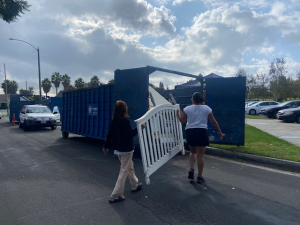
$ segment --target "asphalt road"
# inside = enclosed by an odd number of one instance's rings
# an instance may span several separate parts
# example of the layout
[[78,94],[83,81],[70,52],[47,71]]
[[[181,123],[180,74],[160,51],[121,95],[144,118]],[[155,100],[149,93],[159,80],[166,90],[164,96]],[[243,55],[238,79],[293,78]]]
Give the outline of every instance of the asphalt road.
[[[298,225],[300,220],[300,175],[207,156],[204,175],[207,182],[204,184],[190,183],[187,178],[188,166],[188,156],[176,156],[151,176],[151,184],[143,187],[142,191],[132,194],[127,181],[125,195],[126,201],[109,205],[108,200],[118,175],[119,163],[116,157],[111,153],[105,158],[102,154],[102,142],[95,140],[71,134],[69,139],[62,139],[60,129],[52,131],[49,127],[25,132],[10,123],[6,117],[0,121],[0,225],[20,224],[24,225],[71,224],[201,224],[217,225],[278,224]],[[144,182],[141,159],[134,158],[135,168],[139,179]]]
[[296,123],[287,123],[277,119],[245,119],[246,123],[259,129],[289,142],[297,146],[300,146],[300,124]]

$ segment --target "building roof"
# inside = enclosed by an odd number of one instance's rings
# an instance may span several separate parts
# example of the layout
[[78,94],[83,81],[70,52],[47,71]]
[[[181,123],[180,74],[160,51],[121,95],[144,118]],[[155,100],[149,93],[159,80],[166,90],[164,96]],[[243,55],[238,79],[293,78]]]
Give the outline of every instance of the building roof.
[[[180,85],[176,85],[175,88],[176,89],[180,89],[192,87],[198,87],[196,86],[200,87],[201,85],[201,83],[196,79],[194,80],[192,80],[186,83]],[[220,78],[224,78],[223,77],[214,73],[211,73],[203,77],[203,79]]]

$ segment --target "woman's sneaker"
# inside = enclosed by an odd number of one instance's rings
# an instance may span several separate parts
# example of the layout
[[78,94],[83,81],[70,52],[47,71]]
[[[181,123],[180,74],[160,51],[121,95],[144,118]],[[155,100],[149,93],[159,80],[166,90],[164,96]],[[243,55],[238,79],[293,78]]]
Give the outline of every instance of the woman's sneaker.
[[197,183],[200,184],[206,181],[205,180],[203,177],[204,176],[200,177],[197,177]]
[[194,169],[190,169],[189,173],[188,174],[188,179],[190,179],[194,180]]

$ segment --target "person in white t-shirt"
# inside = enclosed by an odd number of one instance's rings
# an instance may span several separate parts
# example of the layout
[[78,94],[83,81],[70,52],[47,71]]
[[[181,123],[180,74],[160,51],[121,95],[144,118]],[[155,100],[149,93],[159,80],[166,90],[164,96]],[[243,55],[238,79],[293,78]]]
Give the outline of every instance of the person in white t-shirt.
[[207,131],[207,124],[209,119],[213,126],[216,128],[218,136],[222,139],[223,135],[219,126],[216,120],[213,115],[211,108],[206,105],[202,105],[203,99],[200,93],[195,92],[192,97],[192,105],[185,107],[181,117],[179,110],[177,110],[177,116],[180,122],[183,123],[187,122],[185,130],[186,130],[186,139],[190,149],[190,154],[189,158],[190,164],[190,169],[188,175],[188,179],[194,180],[194,165],[197,160],[198,170],[197,183],[201,183],[205,181],[202,175],[204,166],[204,157],[206,146],[209,146],[209,141]]

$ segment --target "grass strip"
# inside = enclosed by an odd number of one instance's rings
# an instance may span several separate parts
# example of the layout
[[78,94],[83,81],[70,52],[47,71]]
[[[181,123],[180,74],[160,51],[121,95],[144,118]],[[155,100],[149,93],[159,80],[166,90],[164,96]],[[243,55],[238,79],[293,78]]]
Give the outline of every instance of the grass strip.
[[211,147],[220,148],[220,149],[229,150],[235,152],[246,153],[256,155],[269,157],[288,160],[300,162],[300,147],[294,145],[286,141],[269,134],[258,129],[250,125],[245,124],[245,145],[243,146],[222,145],[218,144],[210,144]]
[[245,118],[252,119],[271,119],[266,117],[255,115],[249,115],[247,114],[246,113]]

